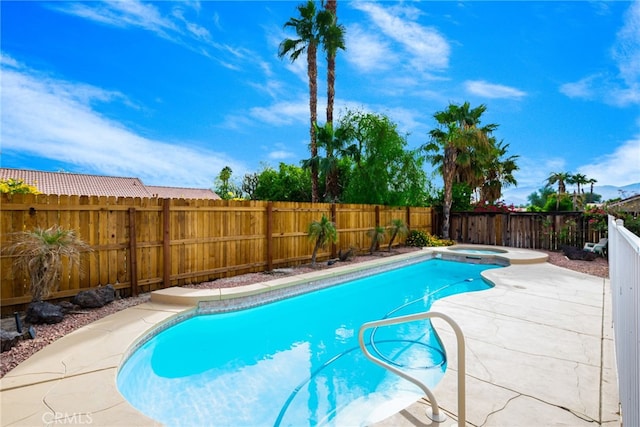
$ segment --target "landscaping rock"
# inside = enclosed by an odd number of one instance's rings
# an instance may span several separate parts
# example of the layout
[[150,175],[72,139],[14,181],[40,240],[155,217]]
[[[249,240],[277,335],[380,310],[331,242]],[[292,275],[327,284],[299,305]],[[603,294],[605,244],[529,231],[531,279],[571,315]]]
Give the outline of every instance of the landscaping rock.
[[356,250],[353,248],[349,248],[349,249],[343,252],[342,248],[339,250],[338,255],[340,261],[347,261],[353,258],[355,255]]
[[4,329],[0,329],[0,333],[1,351],[2,352],[8,351],[16,345],[21,339],[22,334],[14,331],[5,331]]
[[563,246],[562,249],[565,256],[571,260],[577,260],[592,261],[597,258],[597,254],[574,247],[568,246]]
[[61,307],[64,313],[66,314],[76,309],[77,307],[76,305],[68,301],[62,301],[57,304],[57,305]]
[[76,295],[72,301],[72,303],[84,308],[99,308],[115,300],[115,289],[111,284],[106,286],[81,292]]
[[32,324],[44,324],[42,323],[51,324],[58,323],[62,321],[64,317],[63,309],[59,306],[46,302],[31,302],[26,310],[25,322]]

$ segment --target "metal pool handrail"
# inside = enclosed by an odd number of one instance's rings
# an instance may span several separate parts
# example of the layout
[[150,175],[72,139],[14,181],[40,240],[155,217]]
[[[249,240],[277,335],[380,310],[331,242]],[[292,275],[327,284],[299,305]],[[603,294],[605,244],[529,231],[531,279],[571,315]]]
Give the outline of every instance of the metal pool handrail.
[[366,347],[364,340],[364,332],[368,329],[381,326],[385,326],[411,322],[428,318],[440,318],[446,321],[451,326],[455,333],[457,341],[458,369],[458,394],[457,398],[458,414],[458,427],[464,427],[466,422],[465,387],[465,348],[464,337],[461,329],[457,323],[450,317],[444,314],[437,312],[423,312],[415,314],[379,320],[365,323],[360,327],[358,337],[359,345],[366,358],[380,366],[415,384],[423,390],[432,406],[431,409],[427,408],[426,415],[432,420],[440,423],[446,420],[446,415],[441,413],[435,397],[429,388],[419,380],[413,377],[391,365],[373,356]]

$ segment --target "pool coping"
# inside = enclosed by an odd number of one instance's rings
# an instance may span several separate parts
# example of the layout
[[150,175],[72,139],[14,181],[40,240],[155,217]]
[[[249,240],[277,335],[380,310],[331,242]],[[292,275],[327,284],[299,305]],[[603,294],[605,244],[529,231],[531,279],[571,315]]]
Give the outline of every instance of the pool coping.
[[[119,369],[131,352],[153,331],[179,321],[192,315],[201,301],[233,301],[239,295],[251,296],[269,289],[294,288],[302,283],[400,263],[412,262],[417,259],[433,257],[454,258],[462,255],[453,253],[444,248],[427,248],[420,251],[310,273],[271,280],[269,285],[250,285],[244,289],[232,288],[224,292],[217,290],[207,293],[192,289],[177,292],[157,291],[153,293],[151,301],[108,316],[73,332],[49,345],[5,375],[0,381],[0,390],[2,414],[0,420],[2,426],[33,425],[59,423],[72,421],[98,425],[161,425],[160,423],[140,413],[127,402],[117,389],[116,380]],[[508,259],[512,264],[537,262],[544,263],[547,259],[547,255],[524,249],[505,248],[510,252],[506,254],[479,256],[485,261]]]
[[[320,289],[325,286],[310,286],[305,290],[300,287],[320,280],[325,281],[333,279],[339,279],[335,282],[325,285],[330,286],[345,280],[346,275],[356,275],[360,272],[366,271],[370,274],[377,274],[376,268],[388,267],[395,264],[399,267],[415,262],[432,258],[444,258],[452,261],[495,263],[504,266],[518,264],[542,263],[547,261],[549,255],[531,250],[497,246],[475,245],[455,245],[450,247],[430,247],[417,251],[360,263],[336,267],[332,269],[273,279],[255,284],[231,288],[209,289],[201,289],[174,287],[152,292],[151,301],[156,303],[177,304],[196,306],[202,303],[209,303],[211,307],[215,306],[214,302],[218,302],[220,307],[226,307],[230,309],[238,309],[238,304],[242,304],[243,299],[259,296],[260,302],[264,303],[265,294],[275,293],[274,298],[267,298],[267,302],[273,301]],[[493,250],[502,250],[504,253],[488,254],[465,254],[451,250],[451,248],[467,248]]]

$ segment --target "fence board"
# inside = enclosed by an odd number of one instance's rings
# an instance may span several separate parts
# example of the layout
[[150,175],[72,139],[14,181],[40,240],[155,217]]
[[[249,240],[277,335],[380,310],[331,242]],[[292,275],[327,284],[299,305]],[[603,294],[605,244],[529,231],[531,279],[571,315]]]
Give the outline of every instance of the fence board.
[[456,212],[451,214],[450,223],[450,234],[452,239],[460,243],[466,243],[507,246],[521,248],[552,250],[558,250],[564,245],[582,248],[587,241],[593,242],[598,241],[605,233],[592,228],[581,212],[533,213],[514,212],[510,213],[492,213]]
[[[60,209],[58,215],[58,223],[62,228],[77,230],[77,228],[70,228],[70,213],[68,209],[69,203],[69,196],[62,195],[58,197],[58,202]],[[72,289],[70,282],[71,271],[70,264],[67,259],[64,259],[62,263],[62,269],[60,273],[60,280],[59,289],[62,291],[67,291]],[[51,214],[52,211],[48,212]]]

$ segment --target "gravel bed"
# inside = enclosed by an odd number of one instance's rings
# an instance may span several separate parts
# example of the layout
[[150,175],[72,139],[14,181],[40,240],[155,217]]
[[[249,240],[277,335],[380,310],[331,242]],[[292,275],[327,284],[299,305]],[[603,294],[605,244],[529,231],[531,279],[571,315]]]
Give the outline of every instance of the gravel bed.
[[609,266],[607,258],[599,257],[592,261],[574,260],[570,260],[561,252],[541,251],[537,251],[547,253],[549,256],[548,262],[554,265],[576,271],[599,277],[605,278],[609,278]]
[[[62,322],[52,325],[35,325],[36,339],[22,341],[12,349],[0,355],[0,378],[23,361],[47,345],[67,334],[81,327],[121,310],[149,301],[151,295],[147,293],[139,296],[117,300],[101,308],[78,311],[66,315]],[[276,277],[283,277],[331,268],[327,263],[323,262],[313,267],[306,265],[285,269],[280,269],[272,273],[252,273],[189,286],[193,288],[210,289],[228,288],[261,282]],[[551,264],[599,277],[607,278],[609,273],[608,263],[605,258],[598,258],[593,261],[570,260],[559,252],[540,251],[548,253]],[[395,248],[392,252],[378,252],[373,255],[360,255],[347,262],[352,264],[413,251],[416,248]],[[10,329],[4,325],[14,324],[13,317],[2,321],[3,329]],[[335,264],[335,266],[344,265],[343,261]]]

